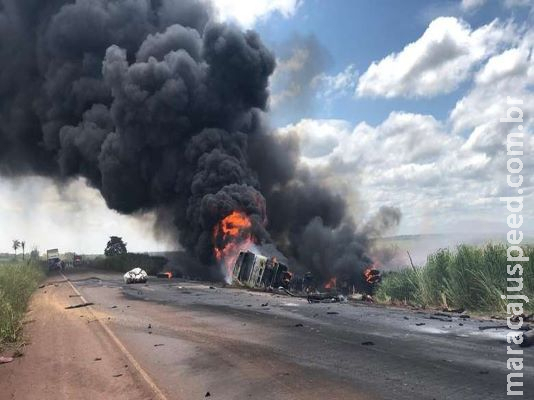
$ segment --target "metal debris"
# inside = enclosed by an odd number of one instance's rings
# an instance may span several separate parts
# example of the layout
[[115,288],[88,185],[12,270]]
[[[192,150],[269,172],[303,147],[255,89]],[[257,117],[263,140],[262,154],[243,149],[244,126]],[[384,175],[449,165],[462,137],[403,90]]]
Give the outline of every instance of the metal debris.
[[73,309],[85,307],[95,304],[91,302],[85,302],[87,303],[83,303],[69,306],[65,307],[65,309]]
[[520,347],[529,347],[533,345],[534,343],[534,331],[529,331],[524,333],[523,334],[523,341],[520,345]]
[[307,299],[308,303],[326,303],[345,302],[347,301],[346,297],[340,294],[324,292],[325,293],[312,293],[307,296]]

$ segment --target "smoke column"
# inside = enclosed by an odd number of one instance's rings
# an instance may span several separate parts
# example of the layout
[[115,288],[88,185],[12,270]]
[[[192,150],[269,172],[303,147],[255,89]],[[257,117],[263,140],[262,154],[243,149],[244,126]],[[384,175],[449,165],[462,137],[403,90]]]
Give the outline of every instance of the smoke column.
[[275,58],[253,31],[243,32],[235,26],[212,22],[210,7],[205,2],[164,0],[0,0],[0,174],[9,177],[34,174],[49,177],[59,182],[82,176],[101,193],[109,207],[122,213],[153,211],[163,219],[171,215],[180,242],[208,273],[213,271],[214,257],[213,228],[235,209],[251,218],[254,237],[261,244],[274,244],[298,266],[311,270],[326,280],[332,274],[360,274],[362,265],[368,262],[366,234],[359,231],[347,214],[345,200],[314,182],[311,173],[299,166],[298,142],[270,135],[264,112],[268,98],[268,81],[275,68]]

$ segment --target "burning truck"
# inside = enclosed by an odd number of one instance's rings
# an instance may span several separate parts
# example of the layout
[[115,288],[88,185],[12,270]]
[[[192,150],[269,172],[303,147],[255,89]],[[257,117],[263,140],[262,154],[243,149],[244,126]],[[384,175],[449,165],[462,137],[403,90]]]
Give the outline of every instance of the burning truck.
[[[339,283],[337,278],[333,278],[323,285],[318,285],[314,283],[314,279],[309,271],[302,277],[293,277],[287,266],[279,261],[274,257],[267,257],[248,250],[240,252],[231,271],[231,283],[252,288],[260,288],[265,289],[281,287],[295,291],[309,294],[325,291],[325,296],[333,293],[354,294],[355,286],[348,281],[341,279]],[[381,278],[380,272],[374,264],[364,271],[363,276],[365,283],[363,288],[359,286],[366,297],[373,292],[374,287],[380,282]]]
[[287,266],[279,262],[273,257],[269,258],[261,255],[256,254],[250,251],[241,251],[239,254],[232,271],[232,282],[249,287],[262,288],[276,288],[281,287],[288,288],[292,275],[288,270]]
[[[297,292],[310,293],[324,290],[331,291],[338,291],[347,294],[355,288],[368,294],[372,293],[374,287],[380,280],[380,273],[374,264],[362,271],[362,275],[355,277],[350,274],[336,276],[332,277],[326,282],[318,276],[314,277],[311,272],[307,272],[303,277],[293,276],[287,265],[279,261],[274,257],[267,257],[250,250],[259,248],[262,244],[254,232],[254,221],[245,213],[238,210],[233,210],[215,225],[212,232],[213,249],[217,262],[222,268],[225,282],[253,288],[276,288],[283,287]],[[334,258],[325,260],[325,262],[335,262]],[[337,257],[338,253],[332,255]]]

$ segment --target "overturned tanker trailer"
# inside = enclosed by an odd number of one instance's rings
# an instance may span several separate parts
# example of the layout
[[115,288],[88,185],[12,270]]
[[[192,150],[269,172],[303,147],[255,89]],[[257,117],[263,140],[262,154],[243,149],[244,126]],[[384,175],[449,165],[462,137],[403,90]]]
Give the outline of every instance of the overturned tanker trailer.
[[277,261],[274,257],[270,258],[248,251],[240,253],[234,265],[232,277],[233,283],[254,288],[276,288],[281,287],[288,288],[292,275],[288,270],[287,266]]

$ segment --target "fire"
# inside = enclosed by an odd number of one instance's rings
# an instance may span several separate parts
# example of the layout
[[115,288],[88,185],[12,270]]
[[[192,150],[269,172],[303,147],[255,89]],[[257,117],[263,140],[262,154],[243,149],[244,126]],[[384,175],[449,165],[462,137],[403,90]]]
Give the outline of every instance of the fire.
[[373,263],[372,265],[367,268],[364,272],[364,276],[367,283],[372,284],[378,283],[381,279],[381,276],[379,271],[375,266]]
[[216,225],[214,230],[215,235],[218,235],[220,230],[224,236],[230,236],[234,237],[239,235],[243,231],[249,229],[252,225],[250,218],[245,214],[241,212],[237,211],[233,211],[230,215],[226,216],[218,225]]
[[336,277],[332,277],[324,286],[325,289],[331,289],[335,287],[336,287],[337,282],[337,278]]
[[239,211],[234,211],[221,220],[213,229],[214,254],[217,260],[225,266],[227,279],[231,277],[233,266],[240,252],[248,249],[254,244],[254,238],[251,232],[252,222],[248,216],[244,213]]
[[171,279],[172,277],[172,272],[166,272],[163,274],[167,275],[168,279]]

